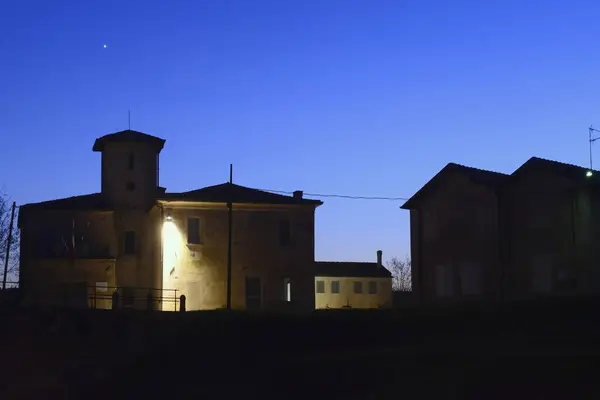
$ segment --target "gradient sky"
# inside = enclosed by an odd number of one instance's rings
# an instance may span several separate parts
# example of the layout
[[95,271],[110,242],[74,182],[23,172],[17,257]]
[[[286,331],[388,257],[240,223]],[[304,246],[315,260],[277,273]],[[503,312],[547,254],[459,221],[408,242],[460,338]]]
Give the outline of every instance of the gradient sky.
[[[600,1],[433,1],[321,0],[59,1],[5,0],[0,5],[0,185],[20,204],[100,191],[100,155],[91,151],[94,138],[127,128],[127,111],[132,110],[132,128],[168,139],[161,156],[161,184],[174,192],[226,182],[230,163],[234,163],[234,181],[242,185],[268,189],[365,196],[409,197],[450,161],[509,173],[533,155],[588,166],[587,127],[600,121]],[[383,249],[385,259],[409,253],[408,213],[398,208],[403,202],[327,199],[317,211],[316,258],[323,260],[374,260],[376,249]]]

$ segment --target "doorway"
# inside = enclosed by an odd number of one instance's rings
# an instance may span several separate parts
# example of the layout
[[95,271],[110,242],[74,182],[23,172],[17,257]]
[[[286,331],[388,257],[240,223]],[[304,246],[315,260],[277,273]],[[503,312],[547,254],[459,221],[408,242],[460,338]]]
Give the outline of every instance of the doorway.
[[262,305],[262,295],[261,279],[258,277],[245,277],[245,297],[246,309],[251,311],[260,310]]

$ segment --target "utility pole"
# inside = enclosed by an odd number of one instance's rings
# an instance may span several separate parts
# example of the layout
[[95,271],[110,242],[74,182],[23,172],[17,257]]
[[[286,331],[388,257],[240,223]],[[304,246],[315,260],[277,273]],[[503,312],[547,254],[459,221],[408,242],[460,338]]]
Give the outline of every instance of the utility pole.
[[227,204],[228,208],[228,247],[227,270],[227,309],[231,311],[231,294],[232,272],[232,221],[233,213],[232,215],[233,192],[232,182],[233,168],[232,164],[230,164],[230,171],[228,193],[229,200]]
[[7,277],[9,259],[10,255],[10,250],[12,242],[12,233],[16,206],[16,202],[13,202],[12,207],[11,218],[9,226],[9,230],[7,240],[7,245],[6,249],[4,266],[2,286],[2,290],[5,290]]

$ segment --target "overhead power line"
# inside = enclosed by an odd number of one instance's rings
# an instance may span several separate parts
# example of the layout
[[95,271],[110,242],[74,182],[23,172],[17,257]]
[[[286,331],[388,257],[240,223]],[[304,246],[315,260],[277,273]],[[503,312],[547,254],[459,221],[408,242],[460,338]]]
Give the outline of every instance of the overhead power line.
[[[407,201],[409,198],[401,197],[384,197],[376,196],[378,197],[368,196],[357,196],[334,194],[327,194],[307,193],[303,193],[307,196],[311,197],[332,198],[337,198],[355,200],[374,200],[397,201]],[[293,195],[294,192],[276,190],[266,189],[258,189],[260,190],[273,193],[289,195]]]

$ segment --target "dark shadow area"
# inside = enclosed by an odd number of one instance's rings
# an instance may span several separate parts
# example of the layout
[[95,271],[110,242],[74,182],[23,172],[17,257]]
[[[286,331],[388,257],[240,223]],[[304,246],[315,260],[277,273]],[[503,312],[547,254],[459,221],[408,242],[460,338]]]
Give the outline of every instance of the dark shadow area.
[[597,344],[600,331],[597,314],[600,298],[531,301],[499,306],[466,305],[449,307],[409,308],[388,311],[330,310],[301,315],[250,314],[224,311],[184,313],[82,310],[3,309],[1,337],[5,384],[0,387],[0,398],[202,398],[206,396],[221,398],[343,398],[347,399],[428,398],[435,395],[447,398],[579,398],[596,393],[595,359],[600,352]]

